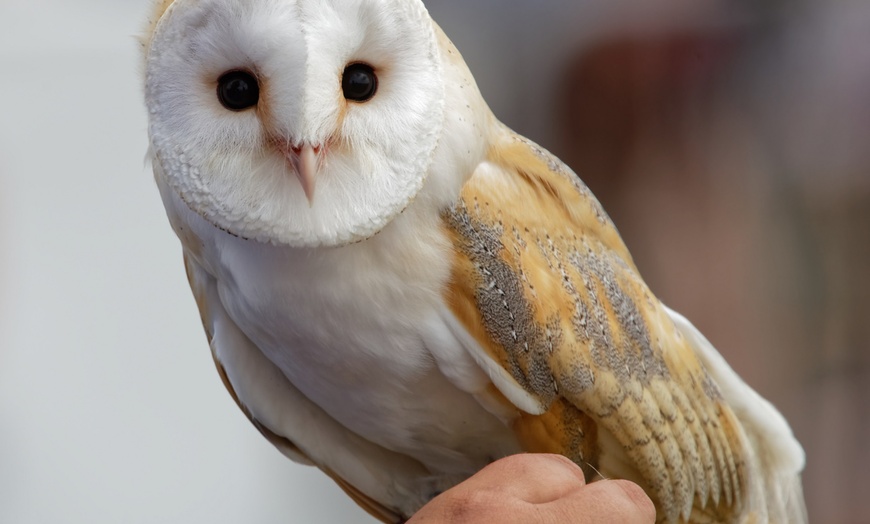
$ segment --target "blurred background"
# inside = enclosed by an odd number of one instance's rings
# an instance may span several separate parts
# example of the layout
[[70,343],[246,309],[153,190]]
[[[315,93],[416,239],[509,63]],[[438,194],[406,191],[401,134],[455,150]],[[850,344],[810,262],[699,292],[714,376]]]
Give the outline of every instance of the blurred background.
[[[463,53],[493,109],[504,122],[563,158],[596,193],[618,226],[647,282],[663,301],[692,319],[748,382],[782,410],[808,453],[804,483],[811,522],[870,524],[870,192],[870,3],[866,1],[558,0],[428,0],[430,11]],[[178,242],[170,229],[144,157],[147,144],[135,35],[147,11],[145,0],[1,0],[0,5],[0,429],[0,523],[286,523],[371,522],[322,473],[284,460],[239,413],[214,371],[182,267]]]

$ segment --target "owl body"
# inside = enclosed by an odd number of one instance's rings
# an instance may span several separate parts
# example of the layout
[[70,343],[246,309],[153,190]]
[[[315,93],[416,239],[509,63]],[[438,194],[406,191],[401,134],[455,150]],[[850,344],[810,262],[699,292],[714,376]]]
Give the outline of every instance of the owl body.
[[405,520],[432,498],[500,457],[523,451],[562,453],[582,466],[589,482],[606,476],[636,480],[655,501],[661,522],[798,522],[804,517],[800,483],[803,453],[780,414],[744,384],[687,320],[663,306],[646,287],[609,218],[575,174],[547,152],[500,124],[485,105],[461,57],[418,0],[166,0],[159,2],[145,40],[146,92],[155,175],[171,224],[182,243],[186,269],[219,374],[238,405],[264,436],[290,458],[320,467],[366,510],[387,523]]
[[[348,429],[383,448],[406,454],[427,466],[431,472],[451,477],[447,484],[431,491],[444,491],[458,475],[465,478],[496,458],[523,450],[509,430],[469,394],[455,386],[439,369],[424,341],[452,336],[437,314],[443,303],[441,293],[450,275],[450,250],[445,231],[433,228],[428,236],[420,236],[413,224],[419,219],[411,208],[397,222],[369,241],[329,250],[296,249],[247,241],[218,230],[193,213],[167,187],[162,189],[173,227],[190,242],[203,248],[189,255],[188,266],[213,276],[217,293],[229,319],[299,391]],[[484,382],[485,376],[468,358],[465,382]]]

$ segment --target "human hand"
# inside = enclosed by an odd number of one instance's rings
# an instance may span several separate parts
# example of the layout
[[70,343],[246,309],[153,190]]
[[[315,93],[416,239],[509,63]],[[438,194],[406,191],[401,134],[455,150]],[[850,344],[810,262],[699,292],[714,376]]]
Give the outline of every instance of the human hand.
[[489,465],[467,480],[434,498],[409,520],[407,524],[438,524],[452,522],[475,524],[495,523],[504,524],[537,524],[560,523],[583,524],[603,523],[612,524],[653,524],[656,516],[654,505],[640,487],[631,482],[623,480],[603,480],[587,485],[582,470],[567,458],[560,455],[538,454],[520,454],[507,457]]

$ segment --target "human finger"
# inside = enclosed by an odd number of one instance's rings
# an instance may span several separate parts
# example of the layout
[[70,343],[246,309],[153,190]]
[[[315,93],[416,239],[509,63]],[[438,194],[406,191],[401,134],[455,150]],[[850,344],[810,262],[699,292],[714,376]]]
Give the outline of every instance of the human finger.
[[656,516],[655,506],[647,495],[638,485],[626,480],[601,480],[578,489],[571,493],[538,508],[545,515],[540,522],[570,522],[586,524],[651,524],[655,522]]
[[542,504],[556,500],[585,485],[585,478],[581,469],[569,459],[561,455],[549,454],[517,454],[499,460],[487,466],[463,484],[470,490],[493,490],[499,492],[501,496],[535,504]]

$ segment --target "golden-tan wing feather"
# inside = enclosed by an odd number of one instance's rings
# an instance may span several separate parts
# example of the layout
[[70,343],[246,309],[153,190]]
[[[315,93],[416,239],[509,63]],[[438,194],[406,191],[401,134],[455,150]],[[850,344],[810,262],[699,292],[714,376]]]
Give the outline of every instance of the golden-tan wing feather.
[[458,203],[443,216],[457,252],[451,282],[445,296],[449,309],[487,356],[507,372],[514,385],[541,403],[543,413],[524,413],[514,422],[514,430],[527,450],[564,453],[584,468],[589,476],[624,477],[639,481],[657,503],[660,521],[727,522],[740,515],[746,478],[744,459],[745,439],[740,424],[691,348],[641,278],[615,228],[592,194],[562,163],[532,143],[504,129],[499,140],[465,186]]

